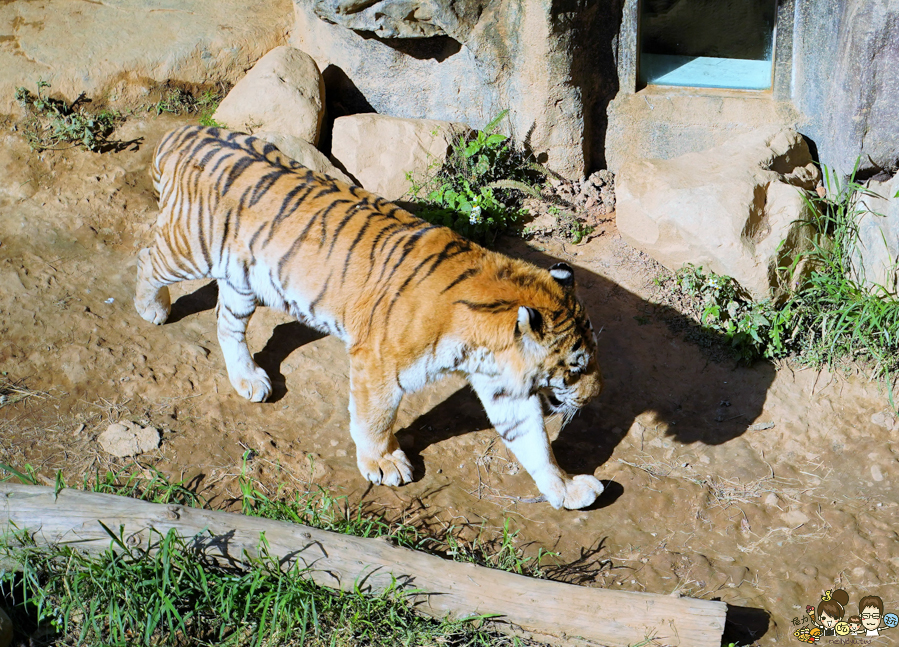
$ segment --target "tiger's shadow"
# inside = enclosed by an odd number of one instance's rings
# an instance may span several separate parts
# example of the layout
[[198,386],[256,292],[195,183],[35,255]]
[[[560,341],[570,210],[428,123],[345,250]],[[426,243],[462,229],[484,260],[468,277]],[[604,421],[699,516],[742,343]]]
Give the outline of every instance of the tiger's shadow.
[[[762,412],[768,388],[775,377],[775,369],[769,362],[758,362],[751,366],[738,365],[736,361],[713,361],[708,350],[686,340],[682,332],[695,324],[674,310],[651,303],[601,275],[575,265],[579,293],[597,330],[599,362],[606,382],[602,394],[586,407],[561,431],[551,445],[560,467],[571,473],[592,473],[609,460],[617,446],[627,437],[647,448],[660,441],[674,442],[676,456],[687,455],[704,445],[720,445],[741,436]],[[399,432],[397,436],[412,435],[405,441],[417,473],[425,468],[417,455],[429,446],[453,437],[491,426],[477,397],[470,388],[462,388]],[[521,242],[508,243],[505,252],[546,268],[562,260],[537,251]]]
[[[649,302],[603,276],[575,266],[580,295],[599,334],[599,361],[606,381],[602,394],[585,408],[561,431],[552,446],[560,466],[570,473],[592,473],[609,459],[618,445],[626,436],[646,447],[658,439],[674,441],[678,455],[688,453],[691,445],[719,445],[742,435],[762,411],[768,388],[776,375],[772,365],[761,361],[752,366],[737,366],[735,362],[712,362],[709,353],[671,329],[688,330],[692,323],[683,315]],[[491,427],[477,396],[466,386],[396,433],[413,462],[417,479],[426,470],[420,454],[428,447],[454,437]],[[253,357],[272,379],[273,392],[269,402],[281,400],[287,393],[280,365],[294,350],[324,336],[298,322],[277,325],[264,348]],[[169,322],[215,307],[217,289],[214,281],[174,302]],[[549,267],[560,260],[513,240],[505,251],[542,267]]]

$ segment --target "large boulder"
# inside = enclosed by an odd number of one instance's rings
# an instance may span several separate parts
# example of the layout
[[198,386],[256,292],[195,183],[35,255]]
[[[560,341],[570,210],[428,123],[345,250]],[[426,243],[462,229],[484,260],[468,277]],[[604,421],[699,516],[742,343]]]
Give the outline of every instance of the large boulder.
[[300,50],[289,46],[279,46],[266,54],[256,64],[234,87],[217,108],[213,116],[216,121],[231,128],[247,132],[263,131],[280,133],[298,138],[317,145],[324,112],[324,84],[318,67],[312,58]]
[[410,190],[409,172],[417,181],[422,181],[431,169],[435,171],[441,166],[454,142],[469,130],[465,125],[446,121],[405,119],[374,114],[362,114],[337,118],[334,123],[331,152],[333,158],[366,189],[389,200],[397,200]]
[[856,279],[870,287],[881,286],[895,294],[897,290],[897,279],[899,252],[899,198],[896,197],[899,192],[899,173],[888,181],[872,181],[867,184],[868,193],[859,197],[858,243],[853,251],[852,266]]
[[820,177],[803,137],[791,130],[767,129],[739,136],[725,144],[702,153],[692,153],[668,160],[649,159],[627,162],[616,177],[617,225],[623,238],[670,269],[677,270],[689,263],[735,278],[753,297],[764,298],[777,284],[777,269],[790,263],[791,258],[804,243],[803,227],[797,222],[809,218],[801,191],[814,189]]
[[296,22],[290,43],[312,55],[322,71],[328,91],[328,112],[333,117],[370,111],[395,117],[462,122],[481,129],[506,108],[510,116],[500,125],[504,132],[527,144],[540,161],[569,178],[581,178],[593,163],[591,146],[595,143],[594,130],[601,131],[605,104],[598,98],[614,94],[615,74],[612,45],[620,14],[619,3],[593,3],[592,7],[573,10],[565,0],[402,0],[295,0]]
[[223,82],[234,83],[267,51],[285,42],[293,17],[291,0],[266,0],[250,3],[239,0],[180,0],[176,3],[156,0],[117,0],[113,2],[32,2],[28,0],[0,1],[0,113],[16,113],[19,109],[14,100],[16,87],[23,86],[33,91],[39,78],[51,84],[51,92],[72,101],[83,92],[90,98],[130,104],[143,102],[152,87],[170,80],[199,85]]
[[347,175],[335,167],[326,156],[308,142],[293,136],[278,133],[262,132],[253,135],[272,144],[279,150],[293,160],[314,171],[325,174],[348,184],[355,183]]

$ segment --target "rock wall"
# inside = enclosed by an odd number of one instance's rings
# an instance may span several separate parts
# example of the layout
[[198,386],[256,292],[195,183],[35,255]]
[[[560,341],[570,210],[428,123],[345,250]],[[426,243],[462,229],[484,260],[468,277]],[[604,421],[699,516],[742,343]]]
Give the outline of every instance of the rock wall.
[[861,157],[861,168],[882,168],[895,171],[899,157],[899,0],[795,0],[794,65],[793,99],[796,106],[806,116],[799,130],[816,144],[821,161],[843,174],[851,172],[856,160]]
[[[390,116],[462,122],[479,129],[504,109],[510,110],[505,132],[528,144],[542,162],[563,175],[581,177],[596,160],[593,147],[602,140],[596,131],[604,129],[604,105],[615,92],[612,42],[616,31],[620,1],[578,0],[469,0],[465,2],[398,2],[391,0],[369,3],[336,0],[311,2],[295,0],[296,22],[290,43],[313,56],[324,74],[331,117],[371,111]],[[396,9],[401,4],[406,14]]]
[[277,45],[284,44],[292,21],[290,0],[261,0],[252,4],[236,0],[178,0],[116,0],[108,2],[31,2],[27,0],[0,1],[0,113],[18,113],[14,97],[16,87],[24,86],[33,91],[39,79],[51,82],[51,93],[73,100],[84,91],[90,99],[126,100],[137,99],[148,87],[170,80],[194,84],[209,84],[221,81],[236,82],[255,61]]
[[860,212],[858,222],[858,241],[852,255],[852,268],[855,279],[873,289],[878,285],[893,294],[897,294],[897,272],[899,272],[899,173],[891,179],[886,181],[873,180],[867,184],[868,194],[862,196],[857,207]]

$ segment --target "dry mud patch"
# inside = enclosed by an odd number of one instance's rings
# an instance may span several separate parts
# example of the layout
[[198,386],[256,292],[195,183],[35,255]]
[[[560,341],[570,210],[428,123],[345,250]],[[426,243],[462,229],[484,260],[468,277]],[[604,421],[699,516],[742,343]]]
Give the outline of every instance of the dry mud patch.
[[404,400],[398,421],[400,442],[415,462],[416,482],[401,488],[369,486],[357,472],[348,431],[348,362],[341,342],[312,332],[281,314],[261,309],[250,324],[249,345],[276,385],[271,402],[252,405],[235,394],[228,381],[214,331],[215,287],[202,281],[173,286],[173,317],[159,328],[140,320],[132,305],[136,252],[149,242],[156,211],[146,170],[154,144],[178,117],[126,122],[117,137],[139,142],[123,152],[95,154],[74,149],[33,154],[17,134],[0,135],[0,381],[10,395],[0,407],[0,462],[19,467],[29,462],[47,479],[61,469],[69,482],[130,462],[100,452],[95,438],[112,422],[126,420],[163,429],[161,447],[139,459],[175,478],[184,478],[223,504],[234,494],[245,451],[253,450],[249,467],[271,493],[316,483],[396,517],[494,535],[509,517],[523,545],[557,550],[566,566],[553,575],[590,586],[722,599],[732,605],[730,635],[744,643],[783,644],[792,640],[792,622],[827,589],[845,587],[854,603],[864,594],[880,595],[890,611],[899,607],[896,468],[899,427],[883,393],[863,379],[761,363],[748,368],[709,360],[709,354],[670,330],[653,299],[656,265],[621,242],[610,219],[585,244],[574,246],[549,240],[506,240],[503,250],[547,267],[561,258],[576,265],[581,292],[600,334],[600,358],[608,384],[603,394],[560,433],[552,422],[556,455],[568,472],[597,474],[608,490],[591,510],[557,512],[544,503],[520,502],[538,494],[531,480],[498,441],[474,395],[458,380],[447,380]]

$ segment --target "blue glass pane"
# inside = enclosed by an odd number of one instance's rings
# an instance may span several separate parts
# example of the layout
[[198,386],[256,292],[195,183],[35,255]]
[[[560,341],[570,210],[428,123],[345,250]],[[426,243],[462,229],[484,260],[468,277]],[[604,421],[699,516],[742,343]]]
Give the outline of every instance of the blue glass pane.
[[775,0],[642,0],[640,20],[640,82],[646,84],[763,90],[771,87],[775,12]]

